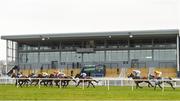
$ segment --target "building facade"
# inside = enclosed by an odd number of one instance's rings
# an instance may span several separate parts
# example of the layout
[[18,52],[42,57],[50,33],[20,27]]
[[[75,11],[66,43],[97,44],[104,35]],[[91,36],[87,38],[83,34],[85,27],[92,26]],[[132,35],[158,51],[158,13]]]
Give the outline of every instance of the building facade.
[[7,71],[11,64],[12,65],[16,64],[20,66],[20,68],[27,69],[36,69],[45,68],[49,69],[66,68],[81,68],[83,65],[103,64],[107,67],[111,68],[115,67],[122,68],[137,67],[135,68],[148,67],[171,67],[177,69],[177,75],[179,72],[179,31],[175,29],[172,30],[159,30],[137,31],[111,32],[98,32],[80,33],[50,34],[28,35],[3,36],[0,38],[7,40],[7,61],[8,65]]

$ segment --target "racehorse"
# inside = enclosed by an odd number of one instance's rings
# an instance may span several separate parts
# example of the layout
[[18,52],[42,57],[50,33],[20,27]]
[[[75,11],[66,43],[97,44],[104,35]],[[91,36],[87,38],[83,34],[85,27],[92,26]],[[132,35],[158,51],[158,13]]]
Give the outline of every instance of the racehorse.
[[[74,77],[68,76],[63,76],[60,74],[58,75],[53,75],[55,76],[52,75],[53,78],[58,78],[54,80],[54,81],[56,85],[56,86],[60,87],[60,85],[63,87],[67,87],[68,86],[70,81],[74,81],[76,84],[76,81],[72,78]],[[59,85],[59,83],[60,83],[60,84]]]
[[[132,72],[128,77],[129,78],[133,78],[131,79],[136,80],[134,81],[136,85],[136,89],[138,88],[142,88],[143,87],[139,86],[139,82],[140,83],[144,82],[148,84],[148,87],[154,87],[150,82],[147,77],[139,77],[135,76]],[[138,81],[138,79],[139,79],[139,80]]]
[[17,72],[19,72],[19,66],[15,65],[16,66],[12,66],[14,67],[8,71],[7,75],[10,76],[12,77],[10,78],[17,78],[15,84],[15,85],[19,84],[21,88],[23,86],[21,85],[26,85],[27,86],[29,81],[28,77],[24,75],[20,76],[18,76],[18,73],[14,73],[14,72],[12,71],[17,70]]
[[23,85],[29,86],[28,85],[29,80],[30,81],[28,77],[24,75],[20,76],[19,76],[14,73],[13,72],[11,78],[16,78],[15,86],[16,85],[17,87],[18,83],[21,88],[22,86]]
[[80,85],[79,84],[83,82],[83,83],[87,82],[88,84],[87,89],[90,85],[90,84],[95,88],[94,84],[92,83],[93,81],[97,83],[99,82],[95,80],[88,76],[85,78],[83,78],[79,75],[81,74],[76,74],[75,78],[77,81],[77,83],[76,87]]
[[154,90],[156,90],[156,86],[158,85],[162,90],[161,84],[164,83],[166,83],[170,85],[173,90],[175,90],[174,86],[173,86],[172,82],[176,82],[174,81],[173,80],[171,77],[167,78],[163,78],[161,77],[155,78],[155,76],[151,75],[149,75],[149,77],[151,80],[152,78],[155,83]]

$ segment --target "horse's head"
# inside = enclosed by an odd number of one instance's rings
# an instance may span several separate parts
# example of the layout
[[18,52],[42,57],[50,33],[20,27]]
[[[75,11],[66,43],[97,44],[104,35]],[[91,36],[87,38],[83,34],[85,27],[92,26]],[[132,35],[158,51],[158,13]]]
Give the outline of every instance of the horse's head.
[[150,74],[149,73],[148,79],[154,79],[156,77],[154,75]]
[[37,77],[38,78],[43,78],[43,75],[42,74],[38,74]]
[[134,78],[135,77],[133,73],[132,72],[129,76],[128,74],[128,78]]
[[50,78],[55,78],[55,75],[54,74],[50,74],[49,77]]
[[11,78],[17,78],[17,75],[14,73],[12,73]]

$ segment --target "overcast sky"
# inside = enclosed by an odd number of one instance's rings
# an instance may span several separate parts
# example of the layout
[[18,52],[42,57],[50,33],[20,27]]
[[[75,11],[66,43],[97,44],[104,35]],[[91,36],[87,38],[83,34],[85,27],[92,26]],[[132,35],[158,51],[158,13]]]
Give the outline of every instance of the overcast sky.
[[[137,30],[160,29],[174,29],[178,28],[178,16],[180,17],[178,10],[179,10],[180,2],[177,0],[0,0],[0,35],[7,35],[28,34],[51,33],[85,32],[108,31],[114,31]],[[0,40],[0,60],[5,59],[6,55],[5,54],[5,41]]]

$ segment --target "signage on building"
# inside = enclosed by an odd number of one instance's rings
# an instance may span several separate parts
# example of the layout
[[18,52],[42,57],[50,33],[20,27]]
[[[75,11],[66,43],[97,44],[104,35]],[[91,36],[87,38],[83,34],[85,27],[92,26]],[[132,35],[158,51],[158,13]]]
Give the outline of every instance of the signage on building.
[[78,53],[93,53],[94,52],[94,48],[77,48],[76,51]]

